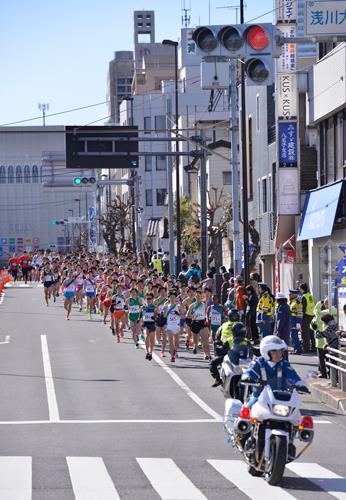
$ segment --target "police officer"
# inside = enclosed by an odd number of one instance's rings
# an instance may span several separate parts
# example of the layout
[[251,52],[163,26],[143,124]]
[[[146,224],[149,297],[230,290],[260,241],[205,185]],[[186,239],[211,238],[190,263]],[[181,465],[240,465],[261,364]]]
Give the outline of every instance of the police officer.
[[210,372],[215,381],[211,387],[216,387],[222,384],[218,368],[223,361],[225,355],[228,353],[231,363],[235,365],[239,365],[239,359],[247,359],[247,358],[251,352],[250,340],[246,339],[246,329],[242,323],[237,322],[232,325],[231,329],[231,333],[227,341],[223,343],[221,347],[219,347],[218,352],[219,355],[210,362]]
[[217,350],[217,346],[223,344],[229,340],[233,333],[232,330],[233,325],[239,322],[239,314],[238,310],[234,308],[234,309],[229,310],[228,315],[228,321],[222,324],[217,331],[215,335],[215,350]]
[[268,335],[271,335],[273,331],[274,316],[274,301],[267,284],[263,282],[258,283],[259,291],[259,295],[260,295],[257,307],[256,323],[260,332],[261,338],[263,338]]
[[302,354],[302,348],[298,332],[301,331],[301,328],[303,316],[303,308],[300,295],[298,290],[294,289],[290,289],[289,292],[290,321],[290,333],[293,349],[293,354]]
[[310,327],[311,322],[314,316],[314,311],[315,303],[312,294],[308,291],[308,287],[306,283],[302,283],[299,288],[302,295],[303,318],[302,323],[302,333],[303,349],[306,353],[315,351],[315,347],[314,336],[313,332]]

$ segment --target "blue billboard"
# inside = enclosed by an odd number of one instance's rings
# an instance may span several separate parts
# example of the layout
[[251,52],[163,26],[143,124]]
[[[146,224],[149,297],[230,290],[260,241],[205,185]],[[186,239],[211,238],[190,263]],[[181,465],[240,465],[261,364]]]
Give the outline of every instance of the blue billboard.
[[298,147],[297,126],[297,122],[293,121],[280,121],[278,124],[278,136],[279,158],[279,167],[290,167],[297,166],[298,162]]

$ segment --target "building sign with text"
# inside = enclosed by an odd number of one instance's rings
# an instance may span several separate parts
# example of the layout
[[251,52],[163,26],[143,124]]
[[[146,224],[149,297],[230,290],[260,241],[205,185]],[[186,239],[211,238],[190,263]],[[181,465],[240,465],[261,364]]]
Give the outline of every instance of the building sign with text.
[[283,119],[290,120],[297,117],[297,77],[296,73],[288,73],[286,74],[279,74],[278,79],[277,90],[278,88],[277,97],[277,113],[279,119]]
[[276,0],[276,21],[279,22],[295,22],[297,18],[297,1],[295,0]]
[[298,147],[297,126],[297,122],[293,121],[279,121],[278,126],[278,135],[279,157],[279,167],[290,167],[297,166],[298,162]]
[[305,2],[305,35],[309,36],[314,35],[314,36],[323,35],[346,35],[346,0],[334,0],[330,1],[324,0],[320,0],[312,1],[310,0]]

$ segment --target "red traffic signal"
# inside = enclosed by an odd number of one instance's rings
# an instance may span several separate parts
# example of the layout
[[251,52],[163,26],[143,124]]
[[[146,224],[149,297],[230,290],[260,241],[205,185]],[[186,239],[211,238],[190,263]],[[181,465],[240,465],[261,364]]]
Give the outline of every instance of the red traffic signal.
[[259,25],[255,25],[255,26],[250,27],[247,32],[247,41],[251,48],[257,50],[264,50],[269,45],[270,41],[270,39],[267,32],[263,27]]

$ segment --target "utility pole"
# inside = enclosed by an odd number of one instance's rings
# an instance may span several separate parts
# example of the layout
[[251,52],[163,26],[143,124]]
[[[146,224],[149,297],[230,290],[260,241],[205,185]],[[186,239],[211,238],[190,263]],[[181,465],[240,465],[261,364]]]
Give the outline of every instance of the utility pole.
[[[242,60],[241,65],[241,134],[242,156],[241,154],[242,162],[242,185],[243,225],[243,234],[244,256],[244,267],[243,271],[245,284],[249,284],[249,252],[248,209],[248,189],[247,182],[248,184],[247,173],[247,148],[246,125],[245,83],[245,67]],[[244,0],[240,0],[240,23],[244,25]]]
[[239,193],[238,158],[238,141],[239,137],[238,116],[237,74],[237,61],[231,58],[230,65],[230,99],[231,121],[231,155],[232,189],[232,222],[233,244],[233,258],[234,276],[240,274],[241,270],[241,249],[239,223]]
[[[205,276],[208,268],[208,238],[207,215],[207,203],[206,194],[207,190],[206,181],[206,152],[204,148],[201,148],[200,165],[200,217],[201,239],[201,260],[202,270],[203,276]],[[201,144],[203,147],[205,139],[203,129],[201,132]]]

